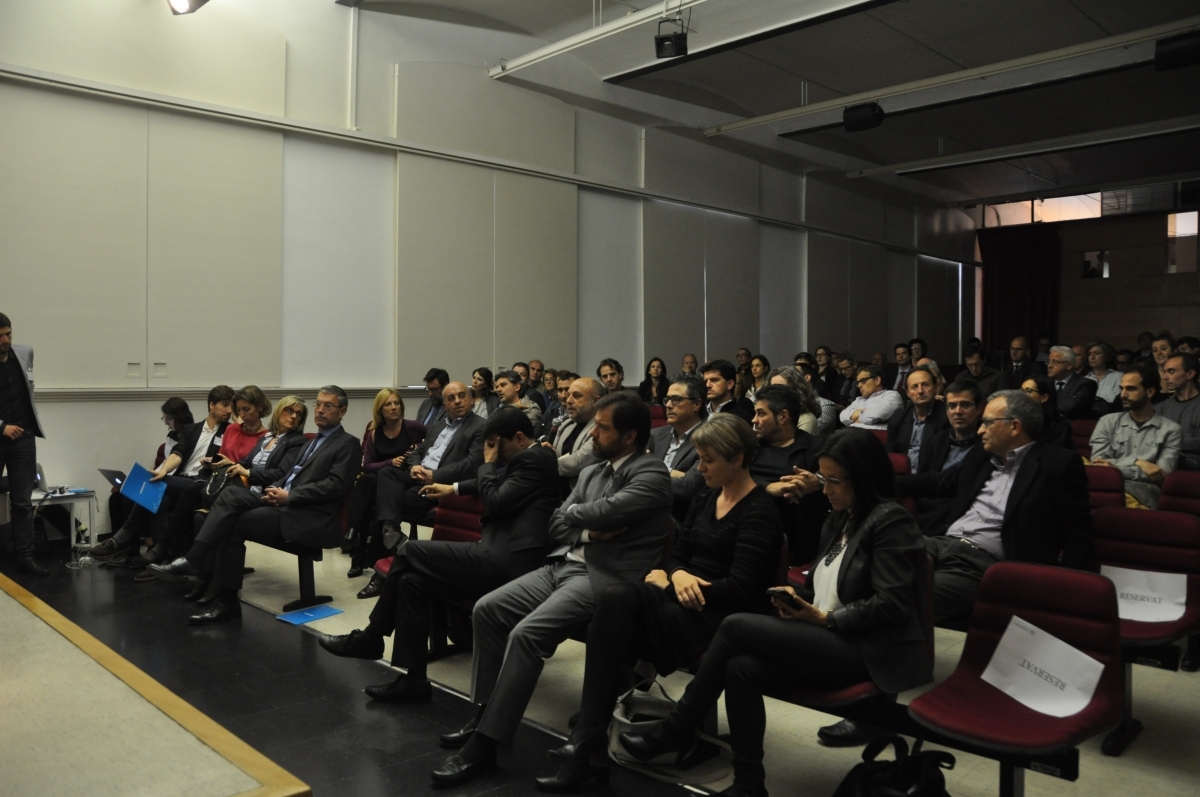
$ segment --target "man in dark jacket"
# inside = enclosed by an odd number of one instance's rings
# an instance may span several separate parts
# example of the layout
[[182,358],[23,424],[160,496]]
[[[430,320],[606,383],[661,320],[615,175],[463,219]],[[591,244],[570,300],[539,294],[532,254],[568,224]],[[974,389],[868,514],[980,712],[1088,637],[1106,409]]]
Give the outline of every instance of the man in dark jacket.
[[320,644],[334,655],[375,660],[384,654],[383,636],[394,635],[392,664],[408,671],[393,682],[365,688],[369,697],[382,702],[412,702],[429,700],[433,690],[426,674],[431,608],[435,600],[467,607],[484,595],[541,565],[549,549],[549,519],[558,504],[557,459],[553,450],[536,444],[530,419],[517,408],[502,408],[488,417],[484,430],[484,460],[475,478],[450,485],[436,484],[423,487],[422,494],[436,499],[454,495],[478,495],[484,506],[481,541],[474,543],[414,540],[400,548],[366,628],[345,635],[321,637]]
[[907,408],[893,417],[887,428],[887,447],[889,452],[908,455],[910,463],[910,473],[917,473],[920,457],[934,436],[948,427],[945,404],[937,399],[937,378],[928,366],[916,366],[910,370],[906,378],[905,391],[910,403]]

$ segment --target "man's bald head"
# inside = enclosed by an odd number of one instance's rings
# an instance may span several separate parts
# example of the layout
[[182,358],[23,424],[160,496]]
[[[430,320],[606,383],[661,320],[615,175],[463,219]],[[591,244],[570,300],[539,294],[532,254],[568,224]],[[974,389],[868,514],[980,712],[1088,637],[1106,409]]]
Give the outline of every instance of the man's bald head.
[[443,390],[443,403],[446,409],[447,415],[452,421],[463,417],[472,410],[474,399],[472,391],[461,381],[450,381]]
[[572,382],[567,396],[566,405],[569,416],[580,425],[588,423],[594,415],[596,402],[608,392],[602,382],[592,377],[580,377]]

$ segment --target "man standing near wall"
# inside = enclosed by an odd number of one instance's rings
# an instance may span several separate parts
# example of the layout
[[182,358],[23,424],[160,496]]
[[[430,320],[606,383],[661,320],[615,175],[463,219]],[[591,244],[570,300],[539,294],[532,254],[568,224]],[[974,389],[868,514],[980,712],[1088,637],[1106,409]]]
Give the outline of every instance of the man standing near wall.
[[34,561],[34,545],[32,491],[36,475],[36,437],[44,437],[34,404],[33,350],[31,346],[12,344],[12,325],[8,316],[0,312],[0,471],[5,471],[8,479],[11,511],[13,545],[19,571],[29,575],[46,576],[50,573]]

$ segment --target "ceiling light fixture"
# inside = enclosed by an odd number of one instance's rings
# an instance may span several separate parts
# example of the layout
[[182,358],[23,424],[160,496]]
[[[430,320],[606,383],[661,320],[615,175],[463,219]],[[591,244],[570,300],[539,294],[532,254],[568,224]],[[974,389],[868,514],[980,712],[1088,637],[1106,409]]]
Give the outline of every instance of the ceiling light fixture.
[[[680,17],[661,20],[658,24],[658,34],[654,37],[656,57],[662,59],[688,55],[687,28]],[[682,29],[680,31],[662,34],[662,24],[677,25]]]
[[174,15],[180,15],[193,13],[208,2],[208,0],[168,0],[168,4],[171,10]]

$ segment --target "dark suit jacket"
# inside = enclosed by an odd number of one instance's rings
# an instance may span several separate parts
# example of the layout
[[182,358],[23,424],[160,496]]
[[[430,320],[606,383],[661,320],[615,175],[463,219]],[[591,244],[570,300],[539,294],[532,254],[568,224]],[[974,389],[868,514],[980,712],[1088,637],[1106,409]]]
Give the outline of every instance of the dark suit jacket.
[[[883,387],[887,389],[895,390],[907,399],[907,394],[905,385],[896,386],[896,382],[899,376],[900,370],[899,364],[895,363],[886,363],[883,369],[884,373]],[[911,372],[912,366],[910,362],[908,372]]]
[[260,467],[251,467],[251,463],[261,450],[265,443],[263,438],[259,439],[253,449],[238,463],[250,471],[248,481],[251,486],[265,486],[275,482],[289,473],[308,442],[303,432],[296,431],[282,434],[271,450],[266,463]]
[[1098,385],[1096,381],[1080,375],[1072,373],[1061,390],[1057,390],[1057,407],[1060,414],[1069,420],[1090,418]]
[[999,371],[985,364],[979,377],[973,377],[968,371],[964,371],[958,378],[975,382],[978,386],[985,401],[995,392],[999,389],[998,387],[1000,376]]
[[623,533],[607,541],[587,543],[586,558],[588,573],[595,595],[606,586],[622,582],[640,584],[646,575],[661,559],[667,535],[674,530],[671,516],[672,498],[669,472],[656,456],[638,451],[629,457],[601,490],[598,480],[609,464],[604,460],[584,469],[567,499],[551,516],[550,537],[561,546],[551,555],[565,555],[579,540],[585,530],[602,531],[628,527]]
[[[330,548],[338,546],[341,536],[338,521],[344,496],[350,491],[361,468],[361,443],[355,436],[341,428],[330,436],[303,465],[289,488],[287,504],[280,509],[280,528],[285,541],[316,547]],[[282,488],[295,464],[307,449],[307,441],[284,472],[272,485]]]
[[507,550],[511,552],[549,547],[549,520],[559,502],[557,456],[552,450],[536,444],[518,453],[503,466],[496,463],[485,463],[479,466],[476,478],[459,482],[459,493],[463,495],[479,495],[486,509],[482,519],[482,537],[479,544],[483,551]]
[[720,410],[723,413],[732,413],[742,418],[748,422],[752,422],[754,415],[754,404],[750,400],[743,396],[728,403]]
[[[667,425],[652,430],[647,447],[648,451],[656,455],[658,459],[663,460],[673,440],[674,430],[673,426]],[[690,434],[676,452],[675,458],[670,469],[685,472],[689,471],[698,460],[698,454],[693,446]]]
[[[887,436],[887,448],[889,452],[908,455],[909,451],[909,444],[912,434],[916,408],[910,404],[903,412],[899,413],[888,423]],[[930,413],[926,420],[921,442],[920,452],[923,453],[935,435],[950,428],[944,401],[934,400]]]
[[[468,413],[463,419],[461,427],[449,444],[433,474],[434,483],[450,484],[472,478],[483,463],[483,431],[486,421],[473,413]],[[409,467],[421,465],[430,448],[448,424],[448,419],[444,416],[429,428],[424,440],[408,459]]]
[[[949,455],[953,433],[952,429],[948,426],[928,440],[928,445],[922,445],[918,467],[918,473],[941,471]],[[973,445],[978,445],[979,439],[977,435],[972,435]]]
[[[191,459],[203,431],[206,418],[185,427],[180,434],[178,443],[171,452],[177,454],[181,457],[181,462],[179,467],[183,467]],[[223,441],[223,436],[229,424],[228,420],[218,425],[216,434],[211,438],[209,445],[203,456],[211,458],[217,454]]]
[[416,415],[413,419],[418,423],[424,424],[427,428],[431,428],[438,421],[444,418],[446,414],[446,410],[444,404],[439,404],[436,412],[432,418],[426,424],[426,416],[429,412],[432,406],[432,398],[426,398],[421,404]]
[[[1009,495],[1000,536],[1006,559],[1011,560],[1092,570],[1095,566],[1087,480],[1081,457],[1076,453],[1035,442],[1025,456]],[[994,470],[991,454],[980,446],[969,453],[959,467],[941,472],[932,472],[897,478],[896,486],[899,493],[918,497],[953,499],[945,523],[936,533],[942,534],[969,510]]]
[[1044,375],[1045,371],[1040,363],[1027,359],[1021,365],[1015,372],[1011,361],[1005,363],[1005,367],[1000,370],[996,390],[1019,389],[1024,381],[1034,376]]
[[[895,694],[933,681],[933,662],[929,656],[923,620],[926,602],[924,569],[926,558],[923,537],[910,515],[896,503],[886,502],[876,506],[863,521],[851,530],[837,579],[837,591],[843,607],[832,612],[838,634],[858,641],[871,679],[885,692]],[[822,529],[818,557],[825,556],[847,523],[846,513],[838,512],[828,517]],[[814,599],[812,575],[804,586],[796,590],[807,602]]]

